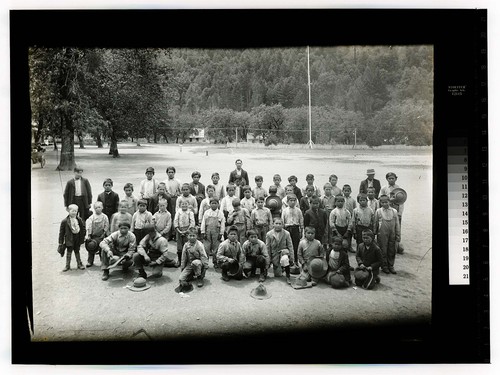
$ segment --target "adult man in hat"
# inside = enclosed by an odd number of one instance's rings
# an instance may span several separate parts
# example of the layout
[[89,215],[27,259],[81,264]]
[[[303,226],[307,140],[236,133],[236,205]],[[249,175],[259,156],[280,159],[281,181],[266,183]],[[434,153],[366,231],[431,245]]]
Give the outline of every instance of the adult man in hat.
[[220,244],[217,253],[217,259],[222,271],[222,279],[228,282],[230,277],[239,280],[243,279],[242,273],[245,256],[242,250],[241,245],[238,241],[238,228],[235,226],[231,226],[228,231],[228,238]]
[[67,181],[63,196],[64,200],[64,205],[67,211],[70,204],[76,204],[78,207],[78,214],[82,219],[84,223],[89,216],[90,216],[89,211],[92,201],[92,193],[90,184],[88,180],[82,176],[83,172],[83,168],[76,166],[74,168],[74,176],[71,180]]
[[159,233],[157,231],[154,224],[146,224],[145,229],[146,235],[140,242],[137,248],[137,252],[133,256],[134,263],[137,268],[139,273],[139,277],[147,278],[147,274],[144,270],[144,266],[148,266],[152,267],[152,277],[161,277],[164,266],[174,267],[175,265],[176,254],[168,252],[168,240]]
[[359,190],[359,193],[362,193],[367,194],[368,190],[368,187],[373,187],[375,190],[375,197],[377,200],[381,189],[381,186],[380,181],[374,178],[375,174],[375,170],[373,169],[367,169],[367,178],[361,182]]
[[121,264],[124,272],[127,272],[132,263],[132,258],[136,250],[136,237],[130,230],[130,223],[127,221],[119,223],[119,230],[114,232],[110,235],[102,240],[99,245],[101,249],[101,268],[103,271],[102,280],[106,281],[109,277],[109,269],[110,263],[114,256],[123,257]]
[[[248,174],[245,170],[242,169],[242,160],[240,159],[235,160],[236,169],[231,172],[229,178],[228,184],[233,184],[237,186],[241,186],[241,181],[244,180],[246,185],[250,183],[249,179]],[[238,198],[243,199],[244,197],[242,189],[241,188],[236,190],[238,191],[239,190],[239,194]]]

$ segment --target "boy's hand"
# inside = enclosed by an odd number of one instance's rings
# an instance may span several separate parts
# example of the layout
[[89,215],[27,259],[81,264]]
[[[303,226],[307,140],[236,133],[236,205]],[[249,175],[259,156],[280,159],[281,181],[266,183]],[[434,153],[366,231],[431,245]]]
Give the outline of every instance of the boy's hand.
[[150,261],[149,264],[149,266],[154,267],[152,266],[156,266],[159,264],[155,261]]
[[364,270],[365,268],[366,270],[366,266],[364,264],[360,264],[359,267],[360,268]]
[[145,262],[150,263],[151,261],[150,257],[146,255],[144,258]]
[[372,271],[372,267],[370,266],[369,266],[365,268],[367,269],[365,270]]
[[125,254],[123,259],[126,260],[128,260],[132,257],[128,254]]

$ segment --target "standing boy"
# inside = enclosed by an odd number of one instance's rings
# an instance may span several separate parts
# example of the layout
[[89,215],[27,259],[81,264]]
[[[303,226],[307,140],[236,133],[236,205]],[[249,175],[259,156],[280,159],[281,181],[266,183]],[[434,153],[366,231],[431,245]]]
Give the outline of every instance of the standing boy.
[[394,266],[396,251],[398,247],[400,239],[400,227],[397,212],[395,209],[389,206],[389,197],[383,194],[380,198],[380,203],[381,207],[376,211],[374,220],[375,222],[375,234],[377,237],[377,242],[382,252],[382,271],[387,274],[389,273],[396,274]]
[[[97,245],[101,242],[108,233],[109,229],[109,221],[107,216],[103,212],[103,206],[102,202],[98,201],[94,203],[94,213],[86,221],[86,233],[85,240],[87,241],[94,240]],[[91,267],[94,262],[95,253],[98,252],[98,246],[94,248],[87,247],[88,252],[88,256],[87,267]]]
[[301,278],[309,281],[312,279],[313,286],[318,284],[318,280],[310,276],[308,266],[310,261],[314,258],[320,257],[325,259],[325,251],[323,247],[321,242],[315,238],[315,228],[307,226],[305,230],[305,238],[300,241],[298,248],[298,262],[301,269]]
[[84,222],[90,215],[89,210],[92,203],[92,193],[90,184],[87,179],[82,177],[83,172],[83,168],[76,166],[74,168],[74,178],[68,181],[65,188],[63,196],[65,209],[68,210],[69,205],[73,204],[77,205],[78,209],[77,212]]
[[360,193],[357,198],[359,205],[358,207],[354,209],[351,227],[352,227],[353,235],[358,246],[362,242],[362,234],[363,230],[373,230],[374,226],[374,213],[371,208],[367,206],[368,200],[366,194]]
[[160,199],[158,203],[159,210],[153,215],[152,222],[154,225],[157,232],[162,236],[168,240],[170,232],[172,225],[172,220],[170,212],[167,209],[168,201],[165,199]]
[[373,187],[369,187],[367,190],[368,206],[373,210],[374,214],[378,208],[380,208],[379,202],[375,197],[375,188]]
[[112,216],[110,220],[109,230],[109,234],[119,230],[119,223],[126,221],[130,224],[132,220],[132,215],[127,211],[128,209],[128,204],[127,200],[121,200],[119,206],[119,211]]
[[303,215],[300,209],[297,206],[296,208],[297,198],[294,193],[288,196],[288,207],[283,210],[282,215],[282,219],[284,227],[290,234],[293,243],[294,259],[297,259],[297,251],[300,239],[301,239],[304,226],[304,222]]
[[[172,166],[168,166],[166,171],[168,178],[164,181],[166,186],[166,190],[169,202],[168,209],[170,213],[172,218],[174,219],[177,205],[176,203],[177,199],[181,194],[181,182],[175,178],[176,169]],[[175,240],[175,233],[172,232],[171,240]]]
[[299,205],[301,210],[303,214],[311,207],[311,202],[312,198],[314,195],[314,187],[308,185],[305,189],[305,196],[303,196],[300,200]]
[[180,266],[181,260],[183,247],[187,240],[187,235],[189,228],[195,228],[195,222],[194,215],[192,211],[188,209],[188,203],[185,199],[180,204],[180,209],[176,211],[173,225],[176,233],[178,263]]
[[289,232],[283,229],[283,222],[281,218],[275,217],[273,220],[273,229],[266,234],[266,246],[270,255],[270,260],[273,266],[274,277],[282,277],[282,267],[280,261],[282,256],[287,252],[290,258],[290,262],[289,265],[285,266],[286,280],[288,284],[291,284],[290,275],[290,266],[292,266],[294,262],[294,255],[292,239]]
[[231,277],[240,281],[243,278],[242,273],[245,257],[240,244],[237,239],[238,237],[238,228],[232,225],[228,230],[228,238],[220,244],[217,253],[217,260],[222,272],[222,279],[225,281],[229,281]]
[[228,215],[227,224],[234,226],[238,229],[238,241],[243,244],[246,240],[246,231],[252,228],[251,227],[250,214],[246,208],[242,208],[240,204],[240,200],[237,198],[232,201],[233,208],[233,212]]
[[150,198],[156,193],[158,185],[158,181],[156,181],[153,177],[155,173],[154,168],[150,167],[149,166],[146,170],[145,175],[146,175],[146,179],[142,180],[140,184],[140,198],[144,200],[146,200],[146,208],[147,206]]
[[329,182],[332,186],[332,195],[335,196],[342,195],[342,190],[337,186],[338,178],[335,174],[333,174],[329,176]]
[[118,212],[118,208],[120,199],[118,194],[112,191],[113,182],[109,177],[103,182],[104,192],[98,195],[97,201],[103,202],[103,208],[102,212],[106,215],[109,220],[114,213]]
[[183,183],[181,189],[181,193],[182,195],[177,198],[176,206],[176,211],[180,210],[181,204],[182,202],[186,202],[188,205],[188,207],[195,217],[197,217],[196,216],[198,212],[198,206],[196,198],[191,195],[190,192],[190,188],[188,183]]
[[74,252],[77,263],[78,269],[85,269],[82,263],[79,252],[81,244],[84,242],[86,230],[83,222],[81,218],[77,217],[78,211],[78,206],[75,204],[69,204],[67,208],[68,212],[68,216],[61,221],[59,233],[59,243],[58,252],[63,256],[66,249],[66,264],[63,272],[70,270],[71,256],[72,252]]
[[397,205],[392,203],[391,194],[395,188],[400,188],[400,186],[396,184],[397,178],[396,174],[393,172],[388,172],[386,175],[386,179],[388,183],[388,185],[381,188],[380,194],[382,195],[386,195],[390,197],[390,205],[397,210],[400,224],[401,225],[402,216],[404,209],[404,203],[399,204]]
[[[229,177],[228,184],[233,184],[236,186],[244,186],[244,185],[249,183],[249,179],[248,174],[245,170],[242,169],[242,160],[240,159],[235,160],[236,169],[231,172]],[[244,197],[241,195],[236,195],[240,200]],[[243,179],[246,182],[242,185],[240,184]]]
[[204,240],[204,247],[207,255],[212,257],[214,268],[218,268],[216,256],[219,245],[225,230],[225,220],[223,212],[219,208],[219,201],[216,197],[210,198],[210,209],[204,212],[201,222],[200,232]]
[[[329,218],[331,213],[335,207],[335,197],[332,193],[333,187],[330,183],[326,183],[324,186],[325,195],[321,198],[320,207],[324,209]],[[325,237],[322,243],[327,243],[329,246],[332,242],[332,232],[328,221],[327,227],[325,231]]]
[[227,222],[228,215],[232,213],[234,208],[233,207],[232,203],[234,199],[236,199],[235,193],[236,189],[235,185],[231,184],[226,185],[227,194],[222,200],[220,204],[220,209],[222,210],[226,220]]
[[210,201],[215,195],[215,189],[213,185],[208,185],[206,188],[207,197],[201,201],[200,205],[199,206],[198,218],[198,222],[201,223],[205,212],[210,209]]
[[[275,174],[273,177],[273,181],[274,185],[276,188],[276,195],[280,197],[282,199],[285,197],[286,193],[284,189],[285,188],[282,188],[280,184],[281,182],[281,177],[279,174]],[[269,188],[269,194],[271,194],[271,188]]]
[[295,194],[298,201],[299,199],[299,202],[303,195],[301,189],[296,185],[298,181],[298,178],[294,175],[293,175],[288,178],[288,180],[290,185],[292,185],[293,189],[293,194]]
[[148,205],[147,210],[153,214],[157,212],[159,208],[159,200],[163,199],[168,201],[169,197],[167,193],[166,192],[166,186],[164,182],[160,182],[158,185],[156,193],[151,196],[148,202]]
[[127,202],[127,212],[132,216],[137,210],[137,204],[138,200],[133,194],[134,189],[132,183],[126,183],[124,187],[125,196],[124,198]]
[[306,193],[307,186],[308,187],[312,187],[314,191],[314,195],[318,196],[319,198],[321,195],[321,191],[318,186],[317,187],[314,183],[314,175],[312,174],[307,174],[306,179],[307,184],[306,185],[302,191],[304,196]]
[[188,240],[184,245],[182,252],[181,260],[180,264],[181,272],[179,279],[179,291],[183,286],[187,286],[195,277],[197,280],[197,286],[202,288],[204,284],[203,280],[208,266],[208,258],[203,245],[197,238],[197,231],[194,227],[189,229],[188,234]]
[[262,188],[263,181],[263,177],[259,175],[255,177],[256,186],[253,191],[252,193],[253,197],[257,200],[258,198],[262,196],[265,199],[268,195],[266,189]]
[[191,176],[192,178],[192,182],[187,186],[189,186],[190,194],[195,198],[197,203],[197,207],[200,207],[201,201],[206,198],[205,197],[205,186],[200,182],[201,174],[200,172],[196,171],[194,171]]
[[268,207],[264,207],[264,202],[265,198],[261,196],[255,200],[257,205],[256,209],[252,211],[251,215],[251,219],[252,227],[257,233],[258,237],[261,241],[265,241],[265,237],[269,229],[272,222],[272,217],[271,212]]
[[146,234],[145,226],[152,223],[153,218],[151,213],[146,209],[147,205],[147,201],[141,198],[138,202],[138,209],[132,217],[131,228],[136,238],[137,242],[139,242],[143,239]]
[[344,184],[342,192],[345,199],[344,207],[350,212],[351,216],[352,217],[355,206],[356,208],[356,203],[355,199],[350,196],[352,191],[350,185],[346,184]]
[[304,225],[305,227],[309,226],[315,228],[315,239],[319,240],[322,243],[328,223],[328,217],[325,211],[319,207],[320,205],[320,200],[317,196],[313,196],[311,202],[311,209],[307,210],[304,216]]
[[329,224],[332,231],[332,236],[340,236],[348,241],[349,246],[348,247],[349,251],[354,253],[355,252],[350,246],[349,241],[351,237],[352,227],[351,218],[352,218],[350,213],[344,206],[345,202],[345,198],[342,196],[337,196],[335,200],[336,208],[331,211],[329,218]]
[[252,191],[250,187],[251,186],[245,185],[243,188],[244,199],[241,199],[240,204],[242,208],[246,208],[250,214],[256,207],[256,204],[255,199],[252,195]]
[[219,173],[215,172],[211,175],[212,184],[215,190],[214,196],[218,198],[220,202],[223,199],[226,194],[224,186],[220,182],[220,177]]

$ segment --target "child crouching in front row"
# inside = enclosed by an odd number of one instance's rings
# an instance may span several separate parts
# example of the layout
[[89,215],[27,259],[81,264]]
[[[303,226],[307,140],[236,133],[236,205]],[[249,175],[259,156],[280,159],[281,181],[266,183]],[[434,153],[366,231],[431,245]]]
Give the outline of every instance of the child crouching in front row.
[[80,246],[84,242],[86,231],[84,224],[81,218],[77,216],[78,210],[78,206],[74,204],[68,205],[68,216],[61,221],[59,235],[59,244],[58,251],[62,258],[66,249],[66,265],[62,272],[66,272],[70,269],[71,257],[71,253],[74,252],[77,263],[79,269],[85,269],[80,258]]

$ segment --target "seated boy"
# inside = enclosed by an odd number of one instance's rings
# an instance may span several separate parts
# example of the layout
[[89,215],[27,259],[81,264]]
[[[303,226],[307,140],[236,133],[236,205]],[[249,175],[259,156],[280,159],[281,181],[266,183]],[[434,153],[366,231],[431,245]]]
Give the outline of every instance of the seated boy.
[[328,262],[329,266],[329,271],[326,278],[333,288],[340,288],[349,286],[351,280],[350,271],[350,267],[348,255],[342,245],[343,240],[340,236],[335,236],[332,241],[332,249],[330,253]]
[[160,235],[156,230],[154,224],[147,224],[145,227],[146,236],[141,240],[133,257],[134,263],[139,273],[139,277],[147,278],[147,274],[144,270],[144,266],[148,266],[152,267],[152,277],[161,277],[164,266],[175,266],[175,254],[168,252],[168,240]]
[[270,255],[271,262],[273,266],[273,272],[275,277],[282,277],[282,267],[280,261],[284,250],[288,251],[288,255],[290,260],[288,265],[284,266],[286,275],[286,280],[288,284],[291,284],[290,275],[290,266],[293,266],[294,258],[293,243],[289,232],[283,229],[283,220],[279,217],[273,218],[273,229],[266,234],[266,246]]
[[259,282],[264,282],[267,275],[267,270],[270,264],[270,258],[265,243],[258,238],[257,233],[253,230],[249,230],[247,233],[248,240],[242,245],[242,249],[245,256],[245,262],[243,266],[243,272],[245,277],[248,277],[251,272],[251,276],[255,276],[257,267],[260,269],[260,273]]
[[[359,244],[357,249],[356,258],[358,265],[354,273],[355,281],[356,285],[361,286],[367,289],[372,289],[375,283],[379,283],[380,279],[379,274],[382,263],[382,253],[380,249],[374,241],[374,233],[370,230],[364,230],[362,233],[362,237],[363,243]],[[373,274],[373,281],[372,279]]]
[[193,227],[188,230],[188,242],[185,243],[182,252],[182,257],[180,266],[181,272],[179,279],[179,286],[181,287],[190,283],[190,281],[196,278],[198,287],[202,287],[204,284],[203,280],[208,266],[208,258],[203,245],[197,238],[197,229]]
[[120,257],[125,256],[121,263],[123,272],[127,272],[132,263],[132,258],[136,250],[136,236],[130,231],[130,224],[127,220],[118,224],[119,230],[112,233],[101,241],[99,245],[101,249],[101,257],[102,261],[101,268],[103,271],[102,280],[108,280],[109,276],[109,268],[108,270],[110,259],[115,255]]
[[310,261],[314,258],[319,257],[325,258],[325,251],[320,241],[315,238],[315,228],[311,227],[305,227],[305,238],[301,240],[298,246],[298,262],[301,269],[301,273],[300,278],[304,279],[308,281],[312,280],[313,286],[318,284],[318,280],[310,276],[309,272],[308,265]]
[[238,228],[235,226],[231,226],[228,230],[228,238],[220,244],[217,253],[217,260],[222,271],[222,279],[225,281],[229,281],[230,277],[239,280],[243,279],[242,273],[243,265],[245,261],[245,257],[240,244],[238,241]]

